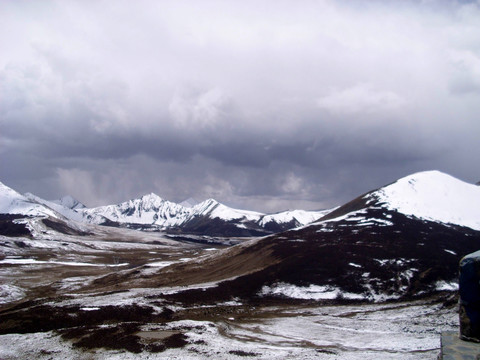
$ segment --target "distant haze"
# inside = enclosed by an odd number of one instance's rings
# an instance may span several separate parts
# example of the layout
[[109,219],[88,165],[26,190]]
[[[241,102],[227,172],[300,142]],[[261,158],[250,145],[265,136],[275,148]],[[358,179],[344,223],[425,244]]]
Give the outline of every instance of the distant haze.
[[437,169],[474,184],[480,179],[480,2],[470,1],[243,1],[4,1],[0,3],[0,181],[16,189],[53,200],[69,193],[88,206],[117,203],[152,192],[172,201],[213,198],[230,206],[268,212],[292,208],[318,209],[336,206],[360,194],[417,171]]

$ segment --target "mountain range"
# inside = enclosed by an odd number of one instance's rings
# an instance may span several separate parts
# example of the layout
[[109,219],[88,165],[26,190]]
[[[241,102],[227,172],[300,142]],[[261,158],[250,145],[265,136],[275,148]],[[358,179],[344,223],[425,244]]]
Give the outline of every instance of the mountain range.
[[256,236],[269,234],[305,225],[320,218],[331,210],[315,211],[295,210],[269,214],[231,208],[213,199],[209,199],[197,204],[194,199],[189,199],[180,204],[165,200],[153,193],[115,205],[110,205],[93,208],[87,208],[77,200],[70,196],[66,196],[59,200],[49,201],[29,193],[22,195],[0,182],[0,213],[33,216],[45,216],[61,220],[66,219],[81,223],[132,228],[142,230],[161,230],[176,234],[191,234],[215,236]]
[[[438,171],[426,171],[407,176],[381,188],[368,192],[337,208],[323,212],[292,211],[269,215],[248,211],[232,209],[211,199],[189,207],[163,200],[153,193],[121,204],[90,209],[80,208],[71,209],[60,204],[43,200],[30,194],[21,195],[2,184],[0,190],[1,234],[11,236],[23,236],[35,227],[24,219],[39,218],[53,229],[64,233],[82,235],[88,234],[88,223],[138,228],[145,230],[164,230],[182,234],[209,234],[227,236],[273,234],[241,243],[190,262],[175,263],[155,271],[146,266],[108,275],[95,281],[95,286],[116,289],[123,283],[131,287],[185,286],[185,290],[168,296],[174,301],[197,303],[215,301],[227,301],[233,298],[251,299],[285,299],[335,301],[378,301],[414,298],[456,288],[458,263],[462,257],[480,248],[480,187],[460,180]],[[205,288],[188,288],[198,283],[215,283],[216,286]]]

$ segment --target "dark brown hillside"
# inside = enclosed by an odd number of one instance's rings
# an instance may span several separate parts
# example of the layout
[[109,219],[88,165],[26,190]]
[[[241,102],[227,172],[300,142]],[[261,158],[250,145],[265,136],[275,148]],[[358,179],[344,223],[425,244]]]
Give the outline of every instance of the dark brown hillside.
[[[240,297],[244,299],[255,299],[263,286],[278,283],[287,283],[299,286],[324,285],[339,288],[344,292],[364,295],[366,300],[373,300],[376,294],[406,299],[421,296],[426,296],[437,292],[437,286],[443,281],[455,281],[457,277],[458,261],[465,255],[480,248],[480,233],[467,228],[447,226],[432,222],[415,220],[398,213],[390,213],[395,226],[368,226],[343,222],[326,224],[327,231],[322,230],[322,226],[313,226],[297,231],[291,231],[264,239],[245,249],[240,253],[227,259],[222,256],[216,258],[219,268],[226,260],[230,264],[241,263],[244,268],[249,268],[246,252],[256,253],[261,257],[261,250],[270,249],[270,263],[265,263],[264,267],[222,283],[217,287],[198,290],[193,290],[170,296],[174,300],[187,302],[228,300],[233,297]],[[199,267],[196,271],[210,274],[214,273],[215,265],[212,259],[207,268]],[[369,216],[376,218],[384,213],[369,212]],[[221,272],[223,278],[239,274]],[[214,279],[208,275],[209,282]]]
[[218,286],[183,291],[166,297],[172,300],[188,303],[206,303],[241,298],[246,301],[254,301],[263,287],[283,283],[306,287],[312,284],[334,288],[344,293],[353,293],[369,302],[382,297],[407,299],[422,296],[427,296],[437,292],[439,284],[456,280],[458,263],[463,256],[480,248],[480,231],[411,218],[397,212],[371,208],[362,212],[362,220],[350,220],[330,221],[248,242],[219,252],[201,260],[176,264],[160,270],[154,275],[138,277],[138,271],[110,275],[95,281],[93,286],[117,288],[123,284],[138,287],[184,286],[216,282]]
[[0,214],[0,235],[12,237],[30,236],[31,234],[25,224],[20,224],[13,221],[24,218],[24,216],[20,215],[4,214]]

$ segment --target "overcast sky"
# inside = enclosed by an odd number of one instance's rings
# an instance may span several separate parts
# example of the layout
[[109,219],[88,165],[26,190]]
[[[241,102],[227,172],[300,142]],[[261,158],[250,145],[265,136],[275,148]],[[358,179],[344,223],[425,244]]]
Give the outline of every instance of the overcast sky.
[[191,196],[199,200],[211,197],[233,207],[270,212],[291,208],[318,209],[341,204],[365,192],[417,171],[437,169],[469,182],[480,181],[480,1],[190,1],[39,1],[5,0],[0,3],[0,181],[21,192],[30,192],[51,200],[70,193],[88,206],[118,203],[153,191],[168,200],[181,201]]

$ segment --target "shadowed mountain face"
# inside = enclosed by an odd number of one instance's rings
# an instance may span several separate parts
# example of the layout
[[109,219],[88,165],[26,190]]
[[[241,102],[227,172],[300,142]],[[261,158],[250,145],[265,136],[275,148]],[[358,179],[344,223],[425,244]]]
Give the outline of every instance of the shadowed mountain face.
[[[451,226],[409,218],[397,212],[369,210],[365,217],[379,220],[387,216],[392,225],[377,226],[379,224],[344,220],[313,225],[297,231],[291,231],[269,237],[245,246],[237,253],[219,254],[217,258],[191,268],[185,263],[182,269],[173,268],[156,278],[158,285],[199,283],[237,277],[223,282],[216,287],[189,291],[170,296],[178,301],[203,302],[226,300],[237,297],[251,299],[266,297],[332,300],[342,300],[347,299],[373,301],[393,299],[406,299],[429,295],[442,290],[451,289],[449,283],[456,283],[459,260],[465,255],[480,248],[480,232],[468,228]],[[246,269],[242,275],[240,268]]]

